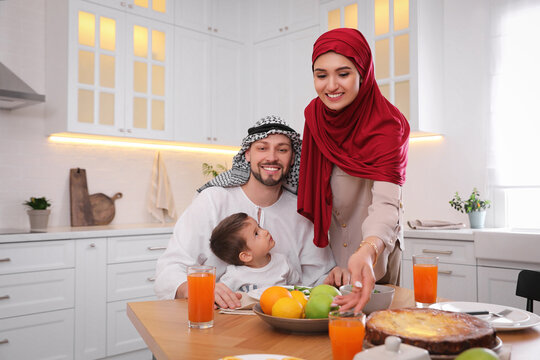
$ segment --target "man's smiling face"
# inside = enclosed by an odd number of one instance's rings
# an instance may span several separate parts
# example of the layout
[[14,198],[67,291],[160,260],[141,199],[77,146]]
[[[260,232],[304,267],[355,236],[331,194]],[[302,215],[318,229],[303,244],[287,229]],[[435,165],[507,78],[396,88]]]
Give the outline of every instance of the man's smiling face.
[[254,178],[264,185],[273,186],[280,184],[289,172],[294,159],[290,138],[281,134],[272,134],[265,138],[254,142],[246,152],[246,160],[250,162],[251,172]]

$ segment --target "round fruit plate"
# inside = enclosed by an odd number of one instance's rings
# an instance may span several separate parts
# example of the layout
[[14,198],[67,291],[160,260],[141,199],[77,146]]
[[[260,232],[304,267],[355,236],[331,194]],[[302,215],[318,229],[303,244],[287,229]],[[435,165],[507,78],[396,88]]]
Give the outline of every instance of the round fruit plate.
[[261,309],[260,302],[253,307],[253,311],[264,321],[276,329],[281,331],[305,333],[322,333],[328,331],[328,318],[314,319],[297,319],[277,317],[265,314]]

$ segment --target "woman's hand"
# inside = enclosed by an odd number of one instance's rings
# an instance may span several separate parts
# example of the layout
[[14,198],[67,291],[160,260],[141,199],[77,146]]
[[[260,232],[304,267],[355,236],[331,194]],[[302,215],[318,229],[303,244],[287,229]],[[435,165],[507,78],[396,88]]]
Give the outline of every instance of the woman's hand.
[[343,285],[349,284],[350,278],[350,272],[346,269],[341,268],[337,266],[330,271],[328,275],[323,282],[325,284],[332,285],[338,287],[342,286]]
[[243,296],[239,293],[235,293],[223,283],[216,283],[215,290],[215,303],[221,308],[229,308],[233,309],[237,308],[241,306],[240,298]]
[[[373,264],[376,260],[377,254],[372,246],[368,245],[367,246],[363,246],[350,257],[348,263],[348,267],[351,274],[351,283],[353,286],[352,291],[350,294],[343,296],[338,296],[334,298],[334,303],[341,306],[341,310],[346,310],[354,308],[354,312],[360,312],[370,299],[376,281],[373,269]],[[378,240],[378,244],[376,243],[377,248],[382,250],[380,246],[384,246],[381,240],[376,238],[369,238]]]

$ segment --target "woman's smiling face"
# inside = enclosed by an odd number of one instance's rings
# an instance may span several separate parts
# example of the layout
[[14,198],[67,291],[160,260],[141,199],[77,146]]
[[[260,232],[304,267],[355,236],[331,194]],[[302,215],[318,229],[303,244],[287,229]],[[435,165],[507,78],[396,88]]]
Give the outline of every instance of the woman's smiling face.
[[333,52],[328,52],[321,55],[315,60],[313,73],[315,89],[319,97],[328,108],[338,111],[343,109],[354,101],[359,91],[361,81],[361,77],[353,62],[344,56]]

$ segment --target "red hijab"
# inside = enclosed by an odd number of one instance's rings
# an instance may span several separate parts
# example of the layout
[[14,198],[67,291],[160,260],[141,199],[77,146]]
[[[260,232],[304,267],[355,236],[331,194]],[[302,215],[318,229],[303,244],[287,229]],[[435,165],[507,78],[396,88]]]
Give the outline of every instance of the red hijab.
[[339,111],[330,110],[317,96],[305,109],[305,123],[300,167],[298,197],[298,212],[314,223],[314,242],[317,247],[324,247],[328,245],[328,231],[331,223],[332,197],[330,181],[333,165],[338,166],[349,175],[373,180],[390,182],[399,185],[404,184],[408,149],[409,125],[404,115],[382,95],[375,80],[372,56],[368,43],[360,32],[354,29],[341,28],[327,32],[319,37],[315,43],[312,58],[312,64],[320,55],[331,51],[345,56],[354,63],[362,79],[358,94],[354,101],[345,108]]

